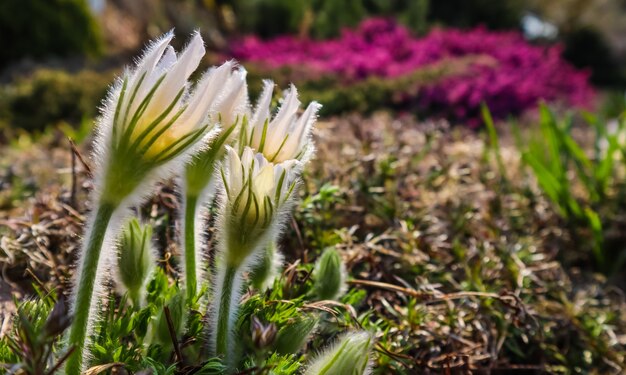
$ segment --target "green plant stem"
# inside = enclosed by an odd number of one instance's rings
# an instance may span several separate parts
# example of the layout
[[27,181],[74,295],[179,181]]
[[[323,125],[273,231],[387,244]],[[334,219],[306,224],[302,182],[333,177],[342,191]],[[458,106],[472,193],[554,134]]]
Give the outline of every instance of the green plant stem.
[[227,265],[224,275],[221,291],[219,298],[219,306],[217,318],[216,347],[216,355],[226,355],[229,346],[230,324],[231,320],[230,317],[232,308],[231,304],[233,289],[233,285],[237,271],[238,271],[237,267]]
[[74,352],[68,359],[66,367],[66,375],[80,375],[81,371],[83,355],[86,339],[92,300],[95,281],[98,273],[98,266],[100,255],[108,226],[113,215],[118,205],[107,203],[101,203],[98,208],[95,215],[95,219],[88,235],[88,242],[82,259],[81,270],[76,287],[76,293],[75,300],[73,305],[74,319],[69,336],[69,345],[75,348]]
[[185,275],[187,294],[187,302],[192,302],[196,295],[197,289],[196,259],[195,244],[195,221],[197,200],[197,196],[187,195],[186,198],[184,224],[184,235],[185,247],[184,251],[185,257]]

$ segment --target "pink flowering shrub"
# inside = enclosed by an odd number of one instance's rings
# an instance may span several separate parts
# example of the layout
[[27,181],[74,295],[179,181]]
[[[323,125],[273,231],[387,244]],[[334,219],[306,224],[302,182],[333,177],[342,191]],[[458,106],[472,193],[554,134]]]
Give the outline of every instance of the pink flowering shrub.
[[324,74],[334,76],[343,83],[355,83],[371,77],[393,78],[397,79],[441,62],[472,57],[482,58],[486,63],[475,64],[466,72],[445,77],[421,87],[407,103],[417,103],[419,109],[467,121],[472,125],[478,124],[479,108],[483,101],[489,106],[494,116],[501,118],[511,114],[518,114],[537,105],[538,101],[557,102],[576,107],[590,106],[595,93],[588,81],[589,73],[575,68],[562,59],[560,46],[537,46],[528,44],[518,32],[493,32],[480,27],[471,30],[435,29],[423,38],[413,37],[406,28],[389,19],[371,19],[365,21],[355,30],[344,30],[340,38],[322,41],[283,36],[265,41],[251,35],[234,44],[232,55],[239,60],[257,63],[271,69],[286,67],[309,70],[314,75]]

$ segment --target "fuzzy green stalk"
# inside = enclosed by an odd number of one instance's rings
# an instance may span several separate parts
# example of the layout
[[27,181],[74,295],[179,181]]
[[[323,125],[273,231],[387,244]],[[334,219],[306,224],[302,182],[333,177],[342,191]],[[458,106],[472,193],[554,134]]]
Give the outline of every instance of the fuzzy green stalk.
[[[119,208],[124,199],[130,195],[148,173],[150,169],[149,164],[144,162],[138,157],[125,158],[129,155],[119,152],[113,152],[108,169],[102,182],[103,188],[100,195],[92,224],[86,233],[87,241],[85,248],[83,249],[77,284],[75,286],[75,294],[72,306],[74,316],[68,339],[68,346],[76,348],[66,362],[65,371],[66,375],[80,375],[84,356],[85,344],[88,340],[88,332],[90,316],[92,312],[94,286],[97,278],[99,261],[105,237],[115,211]],[[133,176],[135,180],[129,180],[127,176]]]
[[198,214],[199,203],[204,203],[198,200],[206,195],[205,191],[210,184],[213,178],[215,166],[224,156],[224,145],[228,142],[231,135],[235,130],[237,126],[237,122],[223,133],[213,140],[212,140],[207,149],[197,154],[191,162],[185,168],[184,203],[185,210],[183,219],[184,243],[185,284],[186,288],[187,302],[190,303],[195,299],[198,288],[197,262],[196,235],[196,218]]
[[196,256],[195,243],[195,221],[197,200],[198,200],[197,196],[191,195],[187,195],[185,199],[184,230],[184,235],[185,247],[184,251],[185,257],[185,277],[187,296],[187,301],[190,302],[194,300],[197,292]]
[[241,278],[241,273],[247,259],[263,239],[263,235],[266,228],[262,228],[252,225],[244,225],[236,218],[234,222],[230,222],[226,229],[228,235],[224,239],[225,251],[221,252],[217,260],[220,271],[216,273],[214,304],[213,313],[214,330],[213,354],[224,357],[229,365],[233,362],[232,356],[228,356],[232,347],[231,343],[233,326],[238,310],[238,290],[240,286],[238,282]]
[[108,226],[118,205],[104,202],[99,205],[96,212],[93,224],[90,231],[88,241],[81,266],[80,278],[77,285],[79,285],[76,292],[75,302],[73,307],[74,315],[69,337],[69,345],[75,348],[74,353],[68,358],[66,366],[66,375],[80,375],[83,357],[82,355],[86,340],[87,331],[95,282],[100,255]]
[[[256,225],[235,220],[227,228],[228,234],[225,240],[226,250],[217,261],[222,262],[225,271],[217,273],[216,292],[215,301],[218,305],[214,311],[216,311],[215,354],[219,356],[226,356],[232,348],[231,339],[232,326],[238,311],[238,300],[235,296],[240,286],[237,281],[241,278],[240,274],[245,267],[246,262],[255,250],[261,249],[260,244],[264,243],[267,233],[268,225]],[[227,358],[227,362],[231,362],[232,358]]]
[[217,320],[216,345],[216,354],[219,356],[224,356],[228,353],[231,326],[230,328],[231,322],[232,307],[233,285],[239,268],[229,265],[225,269],[223,282],[219,299],[219,306]]

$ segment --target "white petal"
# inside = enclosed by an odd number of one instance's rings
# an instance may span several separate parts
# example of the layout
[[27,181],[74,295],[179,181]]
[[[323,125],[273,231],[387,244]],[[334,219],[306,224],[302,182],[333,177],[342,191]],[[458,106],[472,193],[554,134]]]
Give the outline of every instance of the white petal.
[[210,78],[202,88],[199,93],[199,100],[210,102],[211,108],[215,106],[217,103],[219,96],[223,94],[224,88],[224,84],[228,79],[232,73],[232,71],[237,63],[231,60],[212,70],[213,72]]
[[248,96],[246,80],[247,73],[244,68],[240,68],[233,73],[227,82],[223,94],[216,106],[216,111],[220,113],[221,117],[221,124],[223,129],[227,129],[234,124],[237,118],[247,114],[248,110]]
[[258,165],[259,168],[262,168],[269,164],[269,163],[266,159],[262,153],[256,153],[255,156],[255,165]]
[[263,125],[266,120],[270,117],[270,109],[271,101],[275,84],[270,80],[264,80],[262,92],[257,102],[253,117],[250,122],[251,126],[261,128],[256,130],[262,130]]
[[302,116],[297,121],[285,144],[276,159],[277,161],[281,161],[289,159],[294,159],[302,150],[305,146],[307,141],[313,124],[317,118],[317,113],[322,106],[316,102],[311,102]]
[[274,166],[271,164],[267,164],[262,168],[254,178],[253,183],[254,183],[253,188],[259,198],[262,199],[266,196],[271,195],[274,189]]
[[280,196],[282,201],[289,190],[294,181],[298,178],[298,174],[295,168],[299,163],[298,161],[294,160],[290,160],[280,163],[275,166],[275,176],[276,180],[275,183],[277,188],[280,177],[284,170],[285,176],[281,188],[279,196]]
[[303,134],[307,134],[310,130],[313,124],[316,120],[318,111],[322,108],[321,104],[315,101],[314,101],[309,104],[307,108],[301,117],[300,117],[296,126],[296,129],[299,129],[300,135],[297,136],[301,138]]
[[243,183],[242,181],[243,177],[241,172],[242,168],[242,164],[237,152],[232,148],[226,145],[227,155],[228,178],[231,191],[237,194],[240,190]]
[[241,162],[246,170],[250,170],[249,169],[252,164],[254,159],[255,159],[255,155],[254,151],[250,148],[246,146],[242,154],[241,161]]
[[289,120],[296,114],[300,105],[300,102],[297,97],[297,91],[296,87],[292,84],[290,88],[286,94],[278,112],[274,119],[273,118],[272,124],[275,128],[272,130],[276,131],[280,128],[280,132],[283,136],[287,133],[290,122]]
[[270,106],[273,94],[274,82],[270,80],[263,80],[263,90],[257,102],[256,108],[251,120],[249,123],[247,136],[252,138],[249,141],[257,150],[260,146],[264,126],[266,121],[270,121]]
[[[274,167],[274,176],[275,180],[274,183],[277,187],[279,182],[283,172],[283,171],[287,170],[280,164],[275,164]],[[286,183],[286,181],[283,182]]]
[[[124,99],[123,107],[130,118],[133,115],[151,86],[149,82],[158,63],[162,58],[174,35],[172,30],[161,37],[150,43],[146,49],[142,57],[138,60],[136,69],[133,71],[128,83],[127,90]],[[131,108],[128,107],[133,92],[137,92],[133,101]]]
[[[170,69],[154,96],[145,112],[156,117],[168,107],[179,93],[185,86],[188,78],[195,71],[204,55],[205,51],[202,39],[199,33],[195,33],[185,50],[181,53],[179,58],[175,65]],[[175,115],[173,110],[168,117]]]
[[170,69],[177,61],[177,57],[174,48],[170,45],[168,45],[161,59],[154,70],[163,73]]
[[222,90],[223,84],[227,79],[234,65],[233,61],[229,61],[217,68],[212,68],[203,74],[194,91],[188,103],[188,108],[181,117],[180,122],[195,127],[203,125],[206,118],[211,108],[215,105],[215,101]]
[[140,89],[139,89],[131,107],[131,113],[134,113],[159,79],[176,63],[177,57],[173,47],[168,45],[162,57],[154,69],[148,72],[144,78]]
[[264,153],[267,155],[273,155],[278,151],[285,138],[292,128],[300,103],[300,102],[297,98],[297,91],[294,85],[291,86],[285,97],[277,115],[270,124],[268,130],[268,135],[266,138],[266,142],[267,152],[264,147]]
[[135,83],[140,79],[143,74],[149,75],[154,70],[174,36],[173,31],[170,31],[154,41],[147,47],[142,57],[137,64],[137,68],[134,75]]

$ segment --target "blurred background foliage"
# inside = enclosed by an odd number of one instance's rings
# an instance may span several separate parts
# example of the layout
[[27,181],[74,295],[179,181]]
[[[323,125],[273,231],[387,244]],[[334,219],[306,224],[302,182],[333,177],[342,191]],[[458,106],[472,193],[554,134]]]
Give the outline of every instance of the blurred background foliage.
[[[106,95],[106,89],[114,76],[110,73],[101,73],[85,70],[72,74],[62,71],[42,69],[37,71],[29,78],[21,78],[12,88],[10,95],[11,99],[7,102],[9,111],[12,115],[11,120],[15,126],[28,130],[37,130],[40,124],[48,122],[67,121],[77,123],[83,118],[94,118],[97,114],[97,108],[93,105]],[[37,109],[33,113],[33,108]]]
[[[317,38],[329,38],[338,36],[343,27],[356,27],[363,19],[374,16],[385,16],[397,18],[416,32],[424,32],[427,28],[427,18],[429,7],[429,0],[353,0],[337,1],[321,0],[301,1],[279,0],[225,0],[218,3],[239,17],[235,20],[238,31],[244,33],[253,33],[263,37],[270,37],[285,34],[295,34],[311,36]],[[273,22],[266,22],[269,18]]]
[[[424,36],[436,28],[453,28],[470,29],[482,25],[490,30],[521,31],[535,45],[562,45],[564,56],[573,66],[591,71],[591,81],[611,100],[601,106],[615,113],[623,106],[623,92],[625,88],[626,42],[621,36],[626,29],[626,2],[619,0],[504,0],[500,1],[476,0],[300,0],[49,0],[3,0],[0,4],[0,30],[4,43],[0,56],[0,126],[38,131],[61,122],[79,124],[84,118],[95,116],[93,109],[102,98],[111,75],[142,48],[145,41],[172,28],[181,36],[199,28],[213,54],[205,64],[216,63],[226,58],[232,43],[246,35],[255,35],[265,39],[288,34],[305,39],[326,39],[340,36],[343,29],[356,27],[364,20],[374,17],[390,17],[401,23],[416,36]],[[395,90],[396,81],[375,78],[361,83],[352,90],[343,90],[341,80],[336,77],[314,77],[302,84],[305,98],[320,95],[326,99],[326,114],[368,110],[384,107],[397,108],[398,97],[406,96],[406,87]],[[553,34],[528,34],[523,21],[530,16],[557,31]],[[301,72],[283,69],[272,72],[272,78],[281,83],[299,80]],[[434,76],[414,75],[420,85],[434,81],[441,72],[432,68]],[[245,66],[251,71],[252,91],[256,90],[255,66]],[[185,38],[179,36],[177,43],[182,44]],[[258,71],[258,75],[267,75],[267,71]],[[416,91],[414,84],[409,91]]]
[[85,0],[56,0],[38,1],[34,0],[18,1],[9,0],[0,2],[0,35],[2,35],[3,47],[0,51],[0,67],[4,67],[12,62],[27,57],[39,59],[44,59],[51,56],[57,56],[61,57],[75,55],[97,56],[101,54],[103,47],[102,35],[98,22],[92,14]]
[[564,44],[566,58],[576,66],[593,69],[593,83],[621,87],[625,84],[623,74],[618,67],[626,56],[626,42],[620,37],[626,29],[626,2],[619,0],[505,0],[501,1],[479,0],[410,0],[351,0],[341,1],[323,0],[301,1],[275,0],[224,0],[219,3],[233,15],[239,32],[254,33],[263,37],[297,33],[318,38],[327,38],[337,36],[343,27],[354,27],[363,19],[373,16],[393,16],[415,32],[423,33],[435,25],[468,28],[483,24],[491,29],[500,30],[519,29],[524,14],[532,13],[555,25],[559,29],[558,41]]

